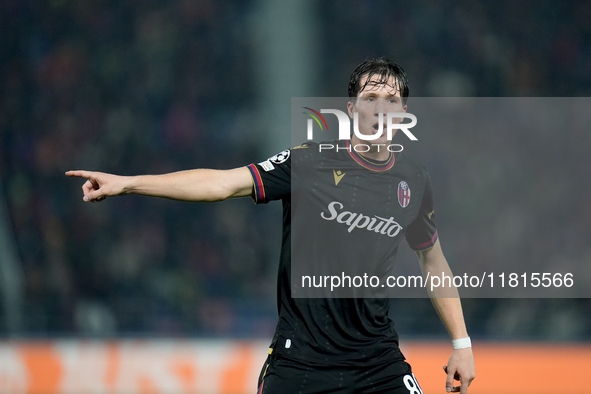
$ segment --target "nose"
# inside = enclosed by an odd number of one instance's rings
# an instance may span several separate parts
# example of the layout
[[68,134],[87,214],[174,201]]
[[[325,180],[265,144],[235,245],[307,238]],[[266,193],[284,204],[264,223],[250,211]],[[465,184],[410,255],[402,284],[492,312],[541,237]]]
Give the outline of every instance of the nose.
[[386,111],[386,100],[382,98],[378,98],[375,103],[374,112],[374,116],[377,117],[381,114],[383,114],[388,111]]

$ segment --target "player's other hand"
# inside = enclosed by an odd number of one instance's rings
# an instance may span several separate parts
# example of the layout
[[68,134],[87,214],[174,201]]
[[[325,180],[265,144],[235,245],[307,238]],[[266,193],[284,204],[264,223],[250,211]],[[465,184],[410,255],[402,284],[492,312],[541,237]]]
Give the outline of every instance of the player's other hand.
[[[462,349],[453,350],[447,365],[442,367],[447,375],[446,384],[446,392],[459,392],[462,394],[468,394],[468,387],[475,377],[475,367],[473,355],[471,347]],[[454,380],[460,381],[460,386],[453,386]]]
[[98,172],[79,170],[67,171],[64,175],[72,177],[79,177],[86,178],[87,180],[82,187],[84,197],[82,198],[86,202],[99,202],[110,196],[120,195],[125,193],[125,177]]

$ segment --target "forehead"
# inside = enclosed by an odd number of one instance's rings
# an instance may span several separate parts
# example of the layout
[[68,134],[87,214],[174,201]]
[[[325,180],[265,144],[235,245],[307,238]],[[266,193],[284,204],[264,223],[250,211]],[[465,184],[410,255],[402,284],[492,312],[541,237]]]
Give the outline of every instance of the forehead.
[[357,95],[360,96],[378,94],[388,96],[401,97],[400,87],[398,82],[392,75],[385,79],[381,75],[377,75],[373,74],[368,81],[368,75],[362,76],[360,80],[360,85],[361,89]]

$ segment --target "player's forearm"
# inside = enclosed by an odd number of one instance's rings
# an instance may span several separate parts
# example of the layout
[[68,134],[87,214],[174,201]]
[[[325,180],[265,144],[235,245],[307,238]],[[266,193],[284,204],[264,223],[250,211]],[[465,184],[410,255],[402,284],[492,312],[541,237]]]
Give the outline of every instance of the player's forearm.
[[432,303],[447,331],[452,339],[459,339],[468,337],[467,329],[466,329],[460,298],[438,298],[432,297],[431,299]]
[[[468,336],[467,330],[465,324],[461,303],[457,289],[452,282],[441,281],[439,286],[431,286],[430,282],[427,285],[428,292],[434,307],[452,339],[464,338]],[[441,249],[439,241],[429,250],[418,254],[419,260],[424,277],[439,278],[443,277],[452,278],[453,274]]]
[[[431,301],[442,322],[446,328],[451,338],[454,339],[464,338],[468,336],[467,330],[465,324],[462,307],[457,288],[452,283],[450,287],[434,288],[432,292],[430,286],[428,286]],[[449,277],[454,277],[448,264],[445,260],[429,267],[430,276],[439,275]]]
[[224,170],[196,169],[160,175],[145,175],[130,177],[124,190],[124,194],[135,194],[187,201],[222,201],[229,198],[249,195],[248,184],[234,174],[235,170]]

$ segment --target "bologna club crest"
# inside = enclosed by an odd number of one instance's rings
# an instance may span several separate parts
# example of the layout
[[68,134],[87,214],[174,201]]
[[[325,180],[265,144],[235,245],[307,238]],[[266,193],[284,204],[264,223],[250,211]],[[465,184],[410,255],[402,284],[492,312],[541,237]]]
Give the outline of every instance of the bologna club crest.
[[401,207],[403,208],[407,207],[410,201],[411,193],[410,189],[408,185],[405,181],[401,181],[398,186],[398,201]]

